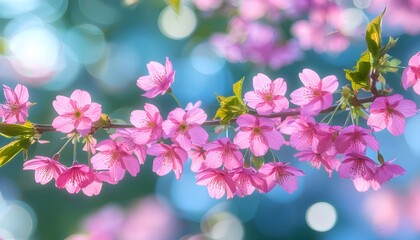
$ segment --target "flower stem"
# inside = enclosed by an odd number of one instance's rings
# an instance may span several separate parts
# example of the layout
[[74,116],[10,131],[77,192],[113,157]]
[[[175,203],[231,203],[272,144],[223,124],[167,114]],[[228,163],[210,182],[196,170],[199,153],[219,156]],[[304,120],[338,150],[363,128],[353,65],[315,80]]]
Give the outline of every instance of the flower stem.
[[178,106],[178,107],[183,108],[181,104],[172,91],[167,91],[172,97],[175,101]]
[[73,136],[69,138],[65,143],[55,154],[56,155],[60,155],[60,154],[68,144],[74,137],[75,136]]

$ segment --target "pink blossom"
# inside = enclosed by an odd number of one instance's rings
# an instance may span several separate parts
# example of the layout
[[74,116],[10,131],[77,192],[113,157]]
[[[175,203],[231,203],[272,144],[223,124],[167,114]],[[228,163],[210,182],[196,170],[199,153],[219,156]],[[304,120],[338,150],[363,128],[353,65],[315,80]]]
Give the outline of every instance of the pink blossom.
[[132,112],[130,118],[130,122],[136,127],[137,131],[133,132],[132,135],[134,137],[134,141],[138,144],[146,144],[160,139],[162,131],[162,118],[159,111],[157,107],[151,104],[146,103],[144,107],[145,111],[141,110],[136,110]]
[[267,182],[267,187],[268,187],[267,191],[271,191],[275,186],[278,183],[286,192],[291,193],[295,191],[298,187],[297,176],[305,176],[304,172],[292,166],[288,166],[288,163],[278,162],[270,162],[263,165],[258,171],[264,175]]
[[150,98],[154,98],[159,94],[164,95],[169,89],[174,80],[175,75],[175,71],[173,69],[172,64],[168,57],[166,57],[166,61],[165,66],[157,62],[152,61],[147,64],[149,75],[145,76],[141,76],[137,81],[137,86],[147,92],[143,96]]
[[77,89],[71,94],[70,98],[63,96],[57,96],[53,102],[53,106],[56,111],[59,115],[54,119],[52,124],[54,128],[61,132],[65,133],[69,133],[75,130],[83,136],[84,136],[90,132],[92,127],[92,124],[100,119],[102,109],[100,104],[92,102],[90,94],[88,92]]
[[20,124],[24,124],[28,116],[28,110],[30,106],[31,108],[32,103],[28,101],[29,97],[28,89],[23,85],[17,84],[14,90],[4,84],[3,87],[4,95],[6,99],[6,103],[0,105],[0,114],[3,119],[3,122],[11,124],[15,124],[16,123]]
[[302,73],[299,73],[299,77],[304,85],[304,87],[298,89],[291,93],[291,102],[301,107],[301,115],[316,115],[322,110],[326,109],[332,105],[333,98],[332,93],[338,88],[338,84],[337,77],[333,75],[329,75],[321,80],[317,73],[310,69],[303,69]]
[[236,184],[236,194],[241,197],[247,196],[252,194],[256,188],[262,192],[267,192],[268,190],[267,183],[265,180],[265,176],[251,167],[249,168],[240,167],[232,171],[233,175],[232,179]]
[[272,81],[265,75],[260,73],[253,78],[253,83],[254,91],[252,91],[245,93],[244,98],[248,105],[250,107],[257,110],[257,113],[261,115],[267,115],[273,112],[277,113],[289,107],[289,102],[285,96],[284,96],[287,89],[287,84],[282,78],[278,78]]
[[140,170],[140,166],[138,160],[131,155],[126,149],[126,146],[119,142],[109,139],[107,139],[102,141],[96,145],[96,150],[99,152],[93,156],[91,160],[93,168],[97,170],[109,170],[110,176],[116,181],[122,180],[125,174],[126,170],[133,176],[136,176]]
[[191,110],[187,111],[180,108],[176,108],[168,114],[168,119],[162,123],[163,132],[164,137],[170,138],[176,143],[187,151],[190,150],[193,144],[195,145],[202,146],[207,143],[208,138],[208,134],[201,126],[205,121],[208,115],[200,108],[195,108]]
[[95,175],[93,170],[88,166],[84,164],[78,164],[76,161],[71,167],[67,169],[61,174],[59,176],[56,181],[57,188],[65,188],[70,194],[78,193],[81,189],[86,187],[94,181]]
[[338,169],[338,172],[341,178],[351,178],[356,189],[357,190],[363,192],[367,190],[370,186],[370,180],[374,179],[376,170],[376,166],[375,162],[371,159],[365,156],[358,153],[350,153],[343,156],[343,160]]
[[167,174],[173,170],[177,179],[180,179],[183,171],[183,163],[187,160],[188,156],[187,152],[182,148],[175,144],[171,146],[164,144],[154,144],[149,148],[147,150],[147,154],[152,156],[156,156],[153,162],[153,170],[157,175],[162,176]]
[[101,171],[99,172],[95,172],[94,175],[94,179],[90,184],[83,188],[82,189],[83,193],[88,196],[99,195],[102,188],[103,182],[106,182],[110,184],[116,184],[117,182],[111,176],[109,172],[110,171]]
[[243,156],[239,149],[235,144],[231,143],[229,138],[221,138],[205,145],[204,149],[206,152],[204,164],[211,168],[217,168],[223,165],[226,169],[231,170],[243,166]]
[[404,99],[402,98],[404,97],[398,94],[393,94],[395,95],[384,97],[379,97],[374,100],[370,107],[370,114],[367,123],[375,131],[379,131],[385,128],[387,128],[390,133],[395,136],[399,135],[404,133],[405,125],[405,118],[413,116],[418,112],[416,105],[413,101]]
[[341,130],[335,142],[338,153],[357,153],[364,154],[368,145],[371,148],[375,151],[379,151],[379,143],[371,133],[370,131],[361,127],[353,125],[351,125]]
[[138,161],[140,165],[145,163],[146,158],[146,154],[147,146],[143,144],[136,144],[134,135],[139,133],[137,129],[117,129],[116,133],[110,135],[111,139],[112,139],[117,142],[122,146],[124,146],[124,150],[127,152],[136,156]]
[[340,126],[330,126],[324,123],[320,123],[316,129],[316,136],[317,137],[313,138],[312,145],[312,149],[319,153],[325,153],[331,156],[335,156],[337,154],[336,143],[339,132],[342,127]]
[[375,174],[374,178],[371,183],[372,188],[375,190],[379,189],[382,184],[388,181],[397,176],[400,176],[405,174],[405,169],[398,165],[399,164],[395,164],[391,163],[395,160],[391,160],[389,161],[383,163],[383,164],[376,168]]
[[292,128],[292,131],[290,137],[290,145],[296,149],[299,150],[304,150],[310,148],[312,148],[314,140],[318,137],[317,132],[318,134],[318,125],[312,117],[305,116],[301,116],[297,118],[291,123],[290,124],[290,128]]
[[24,162],[23,166],[23,170],[35,170],[35,180],[36,182],[44,185],[53,179],[57,180],[58,176],[63,173],[66,169],[66,167],[57,161],[48,157],[42,156],[36,156],[35,158]]
[[192,161],[191,167],[191,171],[196,172],[202,171],[204,169],[208,167],[204,164],[205,158],[206,153],[203,147],[199,146],[193,145],[191,149],[188,151],[188,155],[189,157]]
[[420,52],[419,52],[415,54],[415,55],[411,57],[408,63],[408,67],[405,68],[402,75],[402,84],[403,88],[407,90],[407,88],[413,86],[413,90],[418,94],[420,95]]
[[315,168],[318,169],[322,166],[323,166],[325,170],[329,175],[331,177],[333,170],[336,170],[340,163],[336,156],[333,155],[329,155],[325,152],[320,153],[316,151],[312,150],[303,150],[294,155],[294,157],[298,157],[300,162],[301,161],[305,161],[309,162],[310,165]]
[[203,185],[207,186],[210,197],[218,199],[222,198],[226,192],[227,199],[233,198],[234,194],[235,194],[236,188],[235,184],[232,179],[232,174],[229,173],[223,170],[213,169],[206,169],[196,175],[198,185]]
[[201,106],[202,102],[200,100],[194,103],[194,104],[191,102],[189,102],[186,106],[185,110],[188,111],[193,109],[198,108]]
[[274,123],[271,119],[265,118],[258,118],[252,115],[248,114],[244,114],[239,116],[236,122],[239,127],[239,130],[234,139],[234,142],[239,148],[244,149],[250,147],[252,153],[256,156],[264,156],[270,147],[275,150],[279,150],[281,146],[284,142],[284,137],[280,132],[275,129]]

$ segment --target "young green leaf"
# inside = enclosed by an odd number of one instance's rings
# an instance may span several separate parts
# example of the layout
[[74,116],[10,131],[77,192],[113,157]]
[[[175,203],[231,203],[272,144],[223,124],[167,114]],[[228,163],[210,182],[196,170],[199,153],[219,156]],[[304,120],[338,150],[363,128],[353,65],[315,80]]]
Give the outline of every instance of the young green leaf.
[[1,148],[0,149],[0,167],[11,161],[20,151],[25,150],[29,148],[31,142],[31,138],[22,138],[15,140],[6,145]]
[[35,135],[36,131],[33,125],[28,121],[27,121],[22,125],[18,124],[14,124],[0,123],[0,135],[1,135],[8,138],[20,136],[29,136],[31,137]]
[[368,51],[365,51],[360,58],[357,63],[353,70],[345,69],[345,74],[346,78],[350,81],[352,85],[352,90],[357,91],[362,88],[366,90],[366,91],[370,91],[370,74],[371,68],[370,55]]
[[179,14],[180,9],[181,5],[181,0],[166,0],[167,4],[173,9],[176,14]]
[[382,19],[386,9],[384,9],[384,11],[370,22],[369,23],[366,30],[366,34],[365,38],[369,52],[370,52],[374,60],[376,60],[380,58],[379,53],[380,55],[380,50],[382,46],[381,37],[381,29]]
[[222,125],[228,125],[231,120],[248,111],[248,109],[242,99],[242,87],[244,79],[244,78],[238,81],[233,84],[233,89],[234,95],[227,97],[221,96],[217,96],[217,100],[219,101],[220,107],[216,112],[214,119],[220,119]]
[[264,157],[262,156],[257,157],[257,156],[252,155],[251,158],[252,159],[252,163],[255,169],[258,170],[264,163]]

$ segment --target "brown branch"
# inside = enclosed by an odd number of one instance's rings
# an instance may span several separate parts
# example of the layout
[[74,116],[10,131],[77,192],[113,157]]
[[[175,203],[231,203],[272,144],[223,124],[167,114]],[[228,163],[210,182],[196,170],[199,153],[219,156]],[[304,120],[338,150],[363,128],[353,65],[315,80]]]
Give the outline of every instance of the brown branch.
[[[296,116],[300,114],[300,112],[299,108],[292,108],[282,112],[269,115],[265,116],[256,114],[254,115],[258,117],[273,118],[285,118],[289,116]],[[52,132],[56,131],[56,129],[50,125],[42,124],[37,124],[33,123],[34,127],[40,135],[41,134],[47,132]],[[100,127],[100,128],[109,129],[131,128],[135,128],[133,125],[129,124],[118,124],[110,123]],[[221,120],[207,120],[201,125],[206,126],[210,126],[219,125],[221,124]],[[373,101],[380,95],[376,96],[375,95],[370,97],[361,99],[357,101],[359,104],[368,103]],[[327,113],[332,112],[336,109],[337,105],[334,105],[330,107],[321,111],[320,113]],[[235,120],[237,119],[232,119]]]

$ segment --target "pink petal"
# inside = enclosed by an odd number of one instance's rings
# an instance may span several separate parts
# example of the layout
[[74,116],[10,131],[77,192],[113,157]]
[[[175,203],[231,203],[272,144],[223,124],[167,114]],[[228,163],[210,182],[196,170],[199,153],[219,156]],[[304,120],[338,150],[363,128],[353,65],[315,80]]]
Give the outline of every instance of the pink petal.
[[278,150],[280,149],[284,142],[285,141],[283,135],[279,132],[275,130],[273,131],[267,131],[263,133],[263,134],[267,140],[268,144],[268,145],[271,149]]
[[272,82],[267,76],[261,73],[260,73],[256,75],[258,76],[254,76],[253,79],[253,86],[255,91],[261,91],[269,89]]
[[74,130],[74,121],[72,118],[68,118],[60,116],[58,116],[53,120],[52,125],[53,127],[59,131],[64,133],[68,133]]
[[386,128],[385,115],[381,113],[373,113],[371,112],[367,121],[367,125],[373,128],[375,132],[376,131],[379,131],[385,128]]
[[256,118],[256,117],[250,114],[241,114],[236,121],[237,125],[241,127],[247,127],[255,125],[257,119]]
[[321,80],[319,77],[319,75],[317,73],[310,69],[304,68],[306,69],[303,69],[302,73],[299,73],[299,77],[303,84],[308,87],[310,86],[311,87],[317,88],[318,84]]
[[160,176],[163,176],[167,174],[173,169],[173,165],[171,159],[165,156],[158,156],[154,159],[153,164],[153,172]]
[[356,190],[360,192],[366,192],[370,187],[370,181],[364,179],[360,177],[358,178],[356,178],[352,180]]
[[283,78],[278,78],[274,80],[272,84],[273,88],[273,92],[275,95],[279,95],[284,96],[287,90],[287,85],[286,80],[285,82]]
[[208,134],[206,130],[201,127],[197,126],[190,128],[188,131],[190,135],[192,144],[199,146],[202,146],[207,143],[208,139]]
[[140,170],[140,166],[138,160],[137,160],[133,157],[130,155],[122,158],[122,159],[124,163],[125,169],[129,172],[131,176],[136,176]]
[[387,128],[392,135],[397,136],[403,134],[405,129],[405,119],[406,118],[395,115],[394,115],[388,119]]
[[86,117],[90,118],[92,122],[95,122],[99,120],[101,116],[102,112],[102,106],[100,104],[96,103],[92,103],[88,106],[90,107],[82,114]]
[[236,133],[234,140],[234,142],[239,148],[244,149],[249,147],[250,145],[251,132],[250,131],[244,132],[245,131],[240,131]]
[[329,76],[323,78],[322,81],[322,90],[325,91],[332,93],[336,91],[338,87],[338,84],[337,77],[333,75],[329,75]]
[[265,155],[268,150],[268,143],[266,138],[261,134],[256,134],[253,136],[251,136],[250,148],[252,153],[256,156],[261,156]]
[[25,86],[21,84],[17,84],[14,90],[14,91],[16,94],[18,101],[18,103],[22,104],[27,102],[29,99],[29,95],[28,90]]
[[91,97],[89,93],[88,92],[77,89],[71,94],[70,99],[72,99],[76,101],[76,105],[80,108],[82,108],[86,105],[92,104],[91,103]]
[[205,113],[203,109],[199,108],[197,108],[190,110],[187,114],[186,122],[188,125],[193,124],[200,124],[200,125],[204,123],[205,122],[207,118],[207,114]]
[[291,100],[292,103],[296,105],[301,106],[305,105],[312,101],[312,98],[307,96],[312,96],[311,91],[307,88],[305,86],[294,91],[290,94]]
[[72,113],[74,110],[70,103],[70,99],[68,97],[62,96],[58,96],[57,95],[56,100],[53,101],[53,106],[56,112],[60,115],[62,115],[68,113]]

